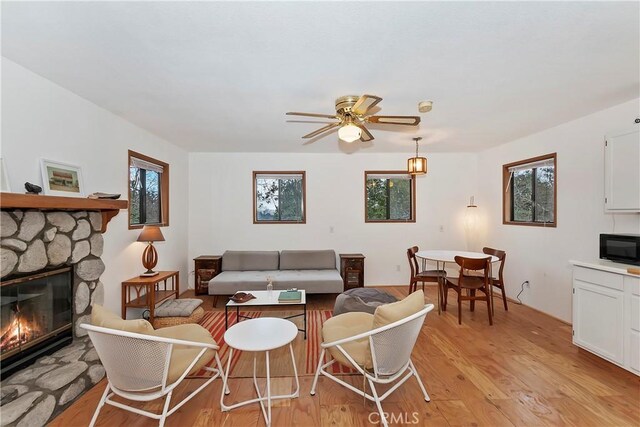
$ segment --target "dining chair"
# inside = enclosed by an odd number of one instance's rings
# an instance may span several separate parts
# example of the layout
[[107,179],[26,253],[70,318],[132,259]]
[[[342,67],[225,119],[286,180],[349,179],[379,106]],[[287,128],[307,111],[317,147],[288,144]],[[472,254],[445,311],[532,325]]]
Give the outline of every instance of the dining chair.
[[[506,257],[506,252],[502,250],[495,249],[487,247],[483,247],[483,253],[490,255],[495,256],[499,259],[499,266],[497,279],[496,277],[490,277],[490,283],[493,287],[497,287],[501,290],[503,303],[505,311],[508,311],[506,292],[503,275],[504,266]],[[491,292],[492,298],[493,296],[493,292]]]
[[[420,271],[416,255],[419,250],[417,245],[407,249],[407,256],[409,261],[411,274],[409,289],[409,294],[416,291],[418,282],[422,282],[422,288],[424,293],[425,282],[434,283],[440,283],[440,279],[444,282],[446,278],[446,271],[434,269]],[[441,292],[440,287],[437,291]]]
[[[489,325],[493,324],[492,317],[489,284],[489,272],[491,257],[483,258],[470,258],[455,256],[455,261],[460,267],[459,276],[456,278],[447,278],[445,283],[444,292],[444,307],[446,311],[448,292],[450,288],[457,292],[458,316],[458,323],[461,324],[462,302],[466,300],[470,301],[470,310],[474,311],[476,300],[485,300],[487,303],[487,308],[489,319]],[[469,275],[467,272],[477,273],[482,271],[482,275]],[[475,296],[478,290],[484,293],[484,296]],[[462,294],[465,288],[468,292],[467,296]]]

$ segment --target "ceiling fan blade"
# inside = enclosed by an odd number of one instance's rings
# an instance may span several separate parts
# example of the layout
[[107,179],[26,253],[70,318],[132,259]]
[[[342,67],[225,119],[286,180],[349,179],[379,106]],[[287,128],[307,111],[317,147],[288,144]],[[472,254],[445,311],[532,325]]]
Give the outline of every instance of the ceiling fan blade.
[[371,123],[388,124],[417,126],[420,122],[421,118],[418,116],[389,116],[375,115],[367,117],[367,121]]
[[286,115],[304,116],[309,117],[329,118],[334,119],[338,119],[340,118],[336,115],[323,114],[313,113],[293,112],[287,112]]
[[362,142],[366,142],[370,141],[374,139],[373,135],[367,130],[365,126],[357,124],[356,123],[357,128],[358,126],[362,131],[360,139]]
[[353,106],[351,111],[357,115],[363,115],[377,104],[382,101],[382,98],[372,95],[368,95],[366,94],[361,96],[358,100]]
[[341,125],[340,121],[335,123],[332,123],[325,126],[302,137],[303,138],[312,138],[325,132],[335,128]]

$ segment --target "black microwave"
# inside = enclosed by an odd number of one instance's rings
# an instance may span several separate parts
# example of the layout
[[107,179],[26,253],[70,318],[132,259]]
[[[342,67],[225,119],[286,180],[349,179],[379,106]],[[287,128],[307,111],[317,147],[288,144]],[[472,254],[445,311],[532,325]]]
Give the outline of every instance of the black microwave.
[[640,234],[600,234],[600,258],[616,262],[636,265],[640,265]]

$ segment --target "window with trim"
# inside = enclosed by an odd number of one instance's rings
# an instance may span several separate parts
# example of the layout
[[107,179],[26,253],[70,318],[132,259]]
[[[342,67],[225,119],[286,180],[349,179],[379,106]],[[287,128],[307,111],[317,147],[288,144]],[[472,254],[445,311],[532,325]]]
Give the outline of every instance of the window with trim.
[[547,226],[556,227],[556,212],[557,191],[556,170],[556,153],[550,154],[503,165],[503,223],[515,225]]
[[254,223],[290,223],[306,223],[306,194],[305,171],[297,171],[286,172],[278,171],[253,171],[253,179]]
[[142,154],[129,150],[128,154],[129,176],[129,229],[141,228],[145,225],[154,225],[165,226],[169,225],[169,164]]
[[365,171],[365,222],[415,222],[415,178],[404,171]]

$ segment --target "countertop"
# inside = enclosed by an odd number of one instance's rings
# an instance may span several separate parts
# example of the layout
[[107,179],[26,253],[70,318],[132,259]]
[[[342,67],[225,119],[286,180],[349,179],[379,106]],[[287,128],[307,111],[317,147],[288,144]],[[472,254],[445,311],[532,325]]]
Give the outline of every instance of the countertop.
[[627,264],[617,263],[610,261],[597,259],[599,260],[587,261],[571,260],[569,261],[572,265],[595,269],[633,277],[640,277],[639,275],[630,273],[626,269],[631,268],[638,269],[640,266],[629,265]]

